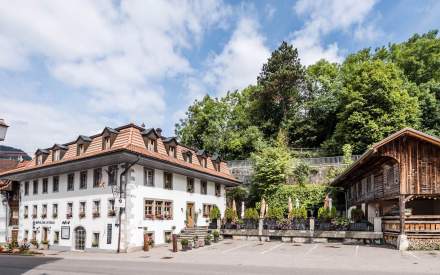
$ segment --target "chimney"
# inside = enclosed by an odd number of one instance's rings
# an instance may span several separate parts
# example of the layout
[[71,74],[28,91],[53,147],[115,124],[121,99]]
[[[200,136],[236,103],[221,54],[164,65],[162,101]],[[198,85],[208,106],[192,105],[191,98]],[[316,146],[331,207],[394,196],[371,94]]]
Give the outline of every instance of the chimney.
[[162,136],[162,129],[160,128],[156,128],[156,131],[159,136]]

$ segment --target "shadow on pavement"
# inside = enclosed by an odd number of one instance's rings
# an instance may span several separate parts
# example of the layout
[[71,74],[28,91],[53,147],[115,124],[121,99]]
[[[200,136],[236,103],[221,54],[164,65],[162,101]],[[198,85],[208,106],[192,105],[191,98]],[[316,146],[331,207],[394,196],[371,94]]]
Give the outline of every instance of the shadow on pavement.
[[0,274],[9,275],[14,275],[23,274],[39,266],[61,260],[60,258],[43,256],[26,256],[4,255],[0,255]]

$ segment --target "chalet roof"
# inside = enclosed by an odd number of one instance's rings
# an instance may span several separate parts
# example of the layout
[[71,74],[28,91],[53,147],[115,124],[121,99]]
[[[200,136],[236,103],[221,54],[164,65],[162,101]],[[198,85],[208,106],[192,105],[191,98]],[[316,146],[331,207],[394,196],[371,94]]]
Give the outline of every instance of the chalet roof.
[[[158,140],[158,151],[152,151],[148,150],[141,134],[146,130],[144,128],[133,124],[128,124],[114,129],[119,133],[109,149],[102,150],[102,134],[90,136],[91,141],[88,147],[84,153],[80,155],[77,154],[77,142],[71,142],[59,146],[64,146],[68,148],[62,160],[55,161],[50,156],[45,160],[43,164],[39,164],[35,161],[30,161],[23,165],[14,169],[0,173],[0,178],[8,178],[8,176],[14,177],[23,173],[43,171],[44,169],[75,162],[80,162],[84,160],[105,156],[109,154],[124,152],[125,153],[131,153],[148,159],[165,163],[219,178],[226,180],[233,183],[238,183],[240,182],[231,175],[227,167],[226,163],[221,163],[221,170],[217,172],[213,166],[204,167],[199,164],[186,162],[183,158],[182,153],[186,150],[191,150],[193,154],[196,151],[184,146],[176,143],[176,156],[170,156],[166,153],[165,142],[177,141],[175,137],[167,138],[162,138]],[[39,149],[36,153],[52,154],[53,152],[47,149]]]
[[216,153],[214,153],[214,155],[210,158],[214,161],[218,161],[217,162],[221,161],[221,157],[220,154]]
[[147,136],[153,134],[154,134],[156,138],[159,138],[160,136],[154,128],[148,128],[150,129],[146,129],[143,131],[141,133],[142,136]]
[[165,143],[170,143],[175,142],[173,143],[178,144],[177,138],[175,137],[167,137],[169,138],[164,138],[163,141]]
[[353,163],[342,173],[331,182],[331,185],[335,185],[343,180],[353,171],[366,161],[372,157],[372,156],[379,148],[404,135],[413,137],[433,144],[440,147],[440,139],[434,136],[432,136],[412,128],[406,127],[394,133],[378,142],[373,144],[368,150],[364,152],[358,160]]
[[49,154],[49,151],[46,149],[40,149],[40,148],[34,153],[37,154]]
[[208,156],[207,151],[204,149],[199,149],[196,153],[197,156],[205,158]]
[[118,131],[114,129],[109,127],[105,127],[103,131],[102,130],[102,135],[107,132],[111,134],[116,134],[120,133]]

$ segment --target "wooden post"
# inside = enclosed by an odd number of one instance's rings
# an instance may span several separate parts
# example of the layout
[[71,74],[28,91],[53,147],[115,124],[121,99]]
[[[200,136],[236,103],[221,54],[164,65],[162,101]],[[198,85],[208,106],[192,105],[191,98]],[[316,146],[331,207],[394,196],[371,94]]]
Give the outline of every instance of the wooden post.
[[177,252],[178,251],[177,246],[177,236],[176,234],[172,234],[173,251],[173,252]]
[[144,233],[144,243],[143,250],[145,251],[149,251],[149,237],[147,233]]
[[400,234],[403,235],[405,234],[405,195],[402,195],[402,193],[399,197],[399,204],[400,222]]

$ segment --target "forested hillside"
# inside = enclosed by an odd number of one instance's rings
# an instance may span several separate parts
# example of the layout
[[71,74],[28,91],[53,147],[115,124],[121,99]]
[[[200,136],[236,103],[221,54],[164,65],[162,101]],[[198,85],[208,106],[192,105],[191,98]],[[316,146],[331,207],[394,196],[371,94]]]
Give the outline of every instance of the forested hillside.
[[206,96],[189,107],[185,118],[176,124],[175,132],[183,143],[199,148],[204,148],[211,152],[219,152],[226,159],[245,159],[260,146],[273,142],[281,131],[286,135],[288,147],[320,147],[329,155],[341,154],[344,144],[350,144],[355,154],[363,153],[371,144],[382,139],[391,133],[407,126],[435,135],[440,136],[440,39],[436,30],[422,35],[416,34],[403,43],[393,44],[376,49],[365,49],[347,56],[342,64],[331,63],[322,60],[308,67],[302,65],[294,46],[284,42],[272,54],[257,77],[257,83],[242,90],[229,92],[225,97],[217,98]]

